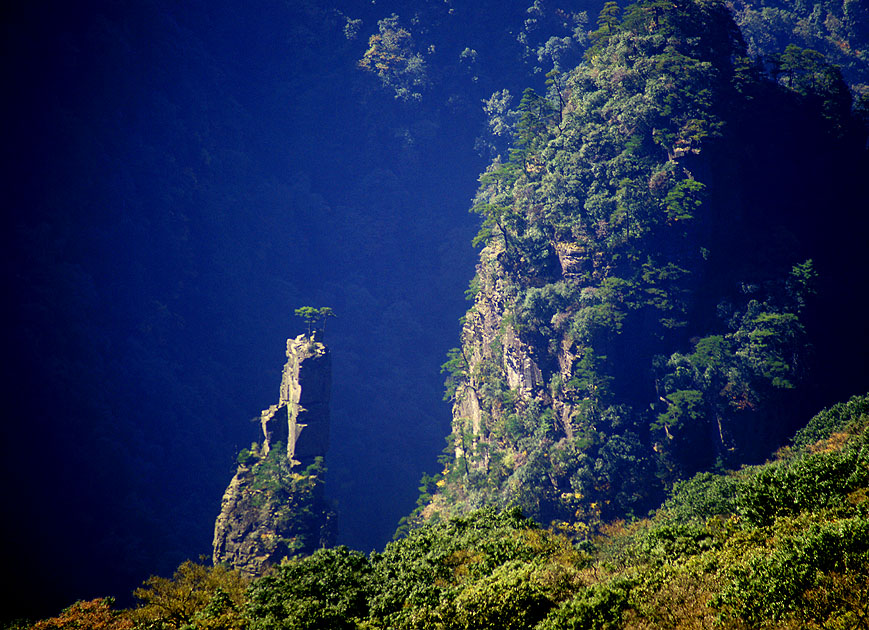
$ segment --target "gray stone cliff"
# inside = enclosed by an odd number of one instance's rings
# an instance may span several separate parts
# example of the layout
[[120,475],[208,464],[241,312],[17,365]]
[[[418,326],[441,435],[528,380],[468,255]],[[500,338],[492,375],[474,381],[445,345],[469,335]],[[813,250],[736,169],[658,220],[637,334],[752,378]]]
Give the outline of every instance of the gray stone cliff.
[[261,412],[261,424],[263,432],[265,455],[277,443],[285,445],[288,460],[294,465],[311,465],[316,457],[325,457],[329,441],[329,408],[331,381],[331,358],[326,347],[321,343],[314,342],[305,335],[287,341],[287,362],[283,369],[278,403]]
[[261,413],[262,443],[255,443],[240,453],[238,470],[225,491],[215,526],[213,546],[213,563],[229,565],[252,577],[259,576],[286,557],[309,554],[317,548],[331,543],[334,533],[334,517],[323,496],[323,461],[329,444],[329,404],[331,381],[331,360],[326,346],[305,335],[287,341],[287,361],[283,369],[278,402]]

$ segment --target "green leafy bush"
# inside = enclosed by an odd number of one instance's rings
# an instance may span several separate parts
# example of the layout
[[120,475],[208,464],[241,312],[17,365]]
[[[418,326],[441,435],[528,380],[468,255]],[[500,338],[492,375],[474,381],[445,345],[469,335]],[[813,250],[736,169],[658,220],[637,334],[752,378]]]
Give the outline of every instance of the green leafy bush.
[[854,447],[840,452],[812,454],[795,459],[782,461],[763,467],[741,484],[736,497],[736,510],[747,522],[759,526],[771,525],[777,517],[794,515],[807,510],[821,510],[846,506],[848,494],[860,487],[864,487],[869,479],[869,449]]
[[792,441],[793,448],[805,448],[821,440],[828,439],[835,433],[844,432],[855,432],[864,429],[869,423],[869,395],[855,396],[845,403],[839,403],[828,409],[822,411],[813,417],[807,425],[796,433]]
[[251,630],[281,630],[348,629],[355,628],[357,621],[367,617],[371,567],[367,558],[362,554],[343,547],[316,550],[311,556],[286,562],[271,574],[257,581],[250,590],[247,611]]

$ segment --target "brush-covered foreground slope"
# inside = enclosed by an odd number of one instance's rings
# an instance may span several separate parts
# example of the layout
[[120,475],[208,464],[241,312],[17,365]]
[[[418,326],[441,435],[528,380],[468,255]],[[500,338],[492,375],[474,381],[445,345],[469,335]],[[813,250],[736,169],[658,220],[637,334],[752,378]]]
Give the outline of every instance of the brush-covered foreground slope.
[[579,545],[558,531],[542,529],[515,510],[498,513],[491,508],[417,529],[368,558],[345,550],[324,550],[309,558],[291,562],[253,586],[247,611],[253,628],[365,627],[370,628],[555,629],[622,628],[853,628],[869,611],[869,396],[863,395],[818,414],[772,462],[726,474],[703,473],[678,485],[651,519],[607,524],[600,535]]
[[249,585],[235,572],[185,563],[171,580],[152,578],[136,594],[142,603],[136,610],[113,612],[106,601],[81,602],[57,617],[32,626],[39,630],[76,627],[201,629],[244,628],[267,630],[320,628],[517,630],[763,628],[856,628],[869,612],[869,396],[860,396],[820,413],[769,463],[726,474],[703,473],[679,484],[650,519],[607,523],[598,536],[578,544],[562,532],[542,529],[515,510],[501,512],[488,508],[419,528],[368,557],[345,547],[322,549],[308,557],[290,560]]
[[460,347],[452,350],[447,365],[447,394],[453,401],[453,426],[440,475],[425,479],[418,517],[422,520],[464,513],[482,506],[517,506],[540,523],[565,523],[580,532],[600,521],[647,513],[674,481],[701,471],[761,461],[796,429],[797,408],[817,408],[861,386],[867,350],[859,285],[865,282],[865,212],[855,210],[867,197],[865,130],[839,71],[815,54],[792,53],[773,72],[749,54],[726,5],[713,0],[644,1],[624,9],[607,2],[583,64],[567,74],[550,73],[547,95],[527,90],[515,115],[515,141],[508,160],[496,159],[484,174],[472,209],[484,218],[476,243],[483,246],[469,293],[474,302],[464,319]]

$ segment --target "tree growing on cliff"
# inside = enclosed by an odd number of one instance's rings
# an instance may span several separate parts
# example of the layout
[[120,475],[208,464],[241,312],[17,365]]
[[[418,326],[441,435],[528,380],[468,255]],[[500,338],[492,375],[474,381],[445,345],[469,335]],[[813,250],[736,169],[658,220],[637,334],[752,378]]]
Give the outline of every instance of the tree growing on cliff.
[[324,307],[316,308],[308,306],[298,308],[294,311],[295,315],[302,318],[306,322],[307,328],[307,333],[308,337],[312,337],[314,333],[318,330],[323,334],[325,333],[325,325],[327,318],[336,317],[331,307]]

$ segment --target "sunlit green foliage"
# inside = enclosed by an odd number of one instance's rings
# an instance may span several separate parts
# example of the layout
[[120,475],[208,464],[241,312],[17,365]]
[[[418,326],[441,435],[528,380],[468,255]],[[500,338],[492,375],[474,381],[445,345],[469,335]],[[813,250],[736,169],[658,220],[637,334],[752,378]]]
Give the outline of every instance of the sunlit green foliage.
[[771,525],[776,519],[807,511],[846,510],[850,507],[849,494],[869,484],[869,450],[859,443],[843,452],[818,453],[766,466],[740,487],[736,500],[736,512],[749,523],[759,526]]
[[238,572],[221,566],[214,567],[187,561],[178,567],[171,579],[152,575],[134,594],[140,602],[139,606],[129,612],[129,616],[135,623],[137,628],[147,628],[151,630],[217,630],[221,628],[240,628],[242,624],[242,607],[246,597],[247,580]]
[[832,440],[834,436],[846,436],[852,433],[859,433],[866,430],[869,425],[869,397],[861,396],[855,396],[849,401],[837,404],[830,408],[819,413],[803,428],[798,431],[793,440],[794,447],[803,448],[826,441]]
[[[682,584],[694,585],[693,597],[702,604],[701,609],[685,606],[682,618],[673,618],[672,600],[662,597],[679,587],[662,583],[663,591],[641,587],[634,591],[637,612],[658,622],[653,627],[705,627],[696,620],[717,618],[726,627],[780,628],[801,627],[847,627],[866,612],[861,595],[866,592],[866,572],[869,547],[866,492],[869,479],[865,433],[861,429],[832,443],[827,440],[784,451],[785,459],[725,476],[703,474],[675,486],[672,495],[653,520],[631,537],[636,541],[632,553],[620,556],[635,567],[648,566],[641,574],[643,582],[651,579],[662,570],[673,579],[675,566]],[[810,426],[842,413],[844,404],[816,416]],[[847,406],[852,410],[866,404],[866,396],[853,399]],[[660,607],[669,601],[669,611]],[[847,594],[845,584],[854,590]]]
[[298,630],[355,628],[357,621],[366,618],[370,568],[368,560],[363,554],[340,547],[330,549],[319,549],[309,557],[290,560],[284,563],[271,574],[257,581],[250,590],[247,610],[251,630]]
[[294,313],[298,317],[302,318],[305,322],[307,326],[307,334],[310,338],[315,330],[320,332],[321,334],[325,332],[325,326],[327,319],[337,316],[331,307],[323,307],[317,308],[308,306],[304,306],[296,309]]
[[383,552],[372,556],[374,593],[371,599],[371,616],[382,621],[385,627],[403,628],[420,627],[493,628],[528,628],[541,620],[552,607],[567,596],[586,557],[574,550],[566,538],[540,529],[516,510],[500,513],[490,508],[458,518],[413,530],[404,538],[390,543]]

